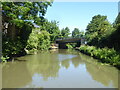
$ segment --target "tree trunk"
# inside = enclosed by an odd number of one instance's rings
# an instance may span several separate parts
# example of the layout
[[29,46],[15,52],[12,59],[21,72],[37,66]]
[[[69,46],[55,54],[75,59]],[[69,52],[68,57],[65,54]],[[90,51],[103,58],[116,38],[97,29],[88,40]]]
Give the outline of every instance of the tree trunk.
[[15,40],[16,35],[16,31],[15,26],[14,24],[10,25],[9,23],[8,30],[8,37],[9,37],[13,40]]

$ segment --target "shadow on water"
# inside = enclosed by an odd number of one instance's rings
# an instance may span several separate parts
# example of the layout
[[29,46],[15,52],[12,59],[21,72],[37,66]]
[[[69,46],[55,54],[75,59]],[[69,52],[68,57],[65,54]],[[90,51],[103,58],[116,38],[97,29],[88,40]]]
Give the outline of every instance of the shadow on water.
[[[72,50],[61,50],[57,49],[59,50],[54,50],[42,52],[38,54],[34,55],[27,55],[23,57],[17,58],[20,60],[26,60],[26,62],[20,62],[18,61],[6,63],[7,64],[3,66],[3,82],[2,80],[3,86],[4,88],[8,88],[12,87],[16,88],[23,87],[36,87],[35,85],[38,85],[37,87],[42,87],[44,86],[39,86],[42,84],[47,85],[48,82],[50,82],[49,84],[51,85],[53,81],[54,86],[60,84],[61,85],[63,84],[60,79],[65,77],[68,75],[68,77],[71,75],[75,75],[78,74],[82,75],[82,73],[79,69],[83,70],[88,77],[84,77],[89,79],[90,76],[92,79],[92,83],[89,84],[91,85],[97,82],[102,84],[107,87],[112,84],[111,88],[112,87],[118,87],[118,71],[113,67],[107,65],[103,65],[95,60],[96,59],[91,58],[76,51]],[[78,82],[81,80],[83,80],[83,78],[79,77],[79,75],[75,79],[77,83]],[[66,79],[66,81],[70,81],[68,82],[68,86],[71,81],[68,80],[72,80],[71,78],[67,78]],[[73,70],[77,70],[75,71],[78,72],[73,74],[74,71],[70,71]],[[63,74],[62,76],[64,70],[65,72],[65,76]],[[81,65],[85,66],[86,67],[81,67]],[[67,72],[70,70],[69,75]],[[57,81],[59,84],[56,83]],[[71,76],[73,77],[75,76]],[[39,81],[39,83],[37,82]],[[37,84],[41,84],[39,85]],[[79,86],[79,83],[78,84]],[[74,84],[73,85],[74,87]]]

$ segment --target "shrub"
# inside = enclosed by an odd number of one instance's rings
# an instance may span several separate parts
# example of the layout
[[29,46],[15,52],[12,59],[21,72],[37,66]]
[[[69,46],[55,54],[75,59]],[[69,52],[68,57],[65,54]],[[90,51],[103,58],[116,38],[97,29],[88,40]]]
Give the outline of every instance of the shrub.
[[8,38],[4,39],[3,38],[2,47],[2,53],[3,57],[9,57],[20,54],[23,52],[24,48],[24,46],[19,39],[18,37],[18,39],[14,41]]
[[1,58],[2,62],[7,62],[7,58],[8,59],[10,58],[6,56],[3,57],[2,55]]
[[74,47],[72,45],[68,43],[68,44],[65,45],[68,47],[68,49],[72,49]]
[[101,60],[103,62],[108,63],[112,65],[119,66],[120,64],[120,55],[116,50],[115,52],[114,48],[110,49],[106,47],[104,48],[97,48],[93,46],[91,46],[81,45],[80,50],[82,52],[89,55]]
[[33,30],[33,32],[31,33],[27,42],[27,44],[26,48],[29,50],[41,50],[48,49],[50,46],[50,35],[47,31],[43,31]]

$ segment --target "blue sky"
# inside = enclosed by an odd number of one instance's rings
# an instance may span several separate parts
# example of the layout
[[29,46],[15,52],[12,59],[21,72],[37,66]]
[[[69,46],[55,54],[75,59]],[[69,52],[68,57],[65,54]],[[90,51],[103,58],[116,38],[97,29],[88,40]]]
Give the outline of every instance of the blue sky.
[[47,14],[46,12],[45,19],[46,17],[49,21],[54,20],[59,21],[59,25],[60,29],[67,27],[69,27],[71,31],[75,28],[79,28],[81,30],[85,30],[87,25],[91,21],[93,16],[100,14],[102,15],[106,15],[107,16],[109,21],[111,22],[109,23],[113,23],[116,17],[117,17],[118,11],[118,3],[116,2],[53,2],[52,7],[48,7]]

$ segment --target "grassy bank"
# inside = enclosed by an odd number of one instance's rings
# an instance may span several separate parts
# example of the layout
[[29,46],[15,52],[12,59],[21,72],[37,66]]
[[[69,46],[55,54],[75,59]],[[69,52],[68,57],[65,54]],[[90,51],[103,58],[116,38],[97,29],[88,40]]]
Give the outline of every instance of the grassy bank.
[[83,45],[78,49],[83,53],[86,54],[95,58],[99,60],[104,63],[109,63],[109,64],[114,66],[120,69],[120,53],[119,53],[113,49],[105,48],[96,48],[95,46],[91,46]]

